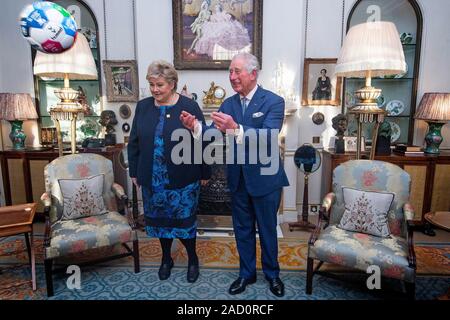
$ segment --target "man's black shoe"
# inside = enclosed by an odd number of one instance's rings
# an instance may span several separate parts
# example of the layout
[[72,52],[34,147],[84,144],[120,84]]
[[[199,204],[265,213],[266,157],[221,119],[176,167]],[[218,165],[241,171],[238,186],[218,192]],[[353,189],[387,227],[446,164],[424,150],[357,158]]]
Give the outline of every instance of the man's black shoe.
[[284,295],[284,285],[280,278],[278,276],[277,278],[269,279],[267,279],[270,285],[270,291],[275,295],[278,297],[283,297]]
[[174,265],[174,263],[172,259],[169,263],[162,263],[162,264],[159,269],[158,273],[160,281],[161,280],[165,280],[169,278],[171,273],[171,270]]
[[188,266],[187,279],[187,280],[189,283],[193,283],[198,279],[199,275],[199,266],[198,264],[195,264]]
[[241,277],[240,277],[232,283],[229,289],[229,294],[234,295],[241,293],[245,290],[247,285],[252,284],[256,282],[256,277],[251,278],[249,279],[245,279]]

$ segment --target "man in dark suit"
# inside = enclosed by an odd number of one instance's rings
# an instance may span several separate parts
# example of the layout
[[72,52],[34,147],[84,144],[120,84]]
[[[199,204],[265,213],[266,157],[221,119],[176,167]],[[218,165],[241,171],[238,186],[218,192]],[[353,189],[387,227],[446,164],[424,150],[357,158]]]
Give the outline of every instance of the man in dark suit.
[[[280,297],[284,295],[284,285],[279,276],[277,230],[277,212],[280,204],[282,188],[289,183],[280,160],[276,138],[283,124],[285,104],[283,98],[257,85],[259,66],[257,58],[251,54],[243,53],[235,56],[231,62],[229,70],[229,79],[236,94],[224,101],[218,112],[213,112],[211,116],[214,123],[210,127],[202,125],[194,116],[184,111],[180,117],[184,125],[194,132],[194,137],[200,137],[201,133],[214,127],[225,133],[235,135],[234,146],[248,142],[250,146],[245,146],[243,150],[245,163],[241,164],[236,161],[236,154],[233,163],[227,163],[227,174],[228,186],[232,194],[232,210],[233,224],[240,260],[240,273],[238,279],[233,282],[229,290],[229,294],[237,294],[243,292],[248,284],[256,283],[256,231],[255,224],[257,224],[262,254],[262,265],[265,276],[270,285],[270,289],[275,295]],[[261,147],[277,150],[270,155],[270,163],[261,160],[259,151]],[[252,152],[256,152],[257,159],[256,163],[249,162]],[[259,143],[257,148],[250,147],[257,139]],[[268,170],[273,163],[276,169]]]

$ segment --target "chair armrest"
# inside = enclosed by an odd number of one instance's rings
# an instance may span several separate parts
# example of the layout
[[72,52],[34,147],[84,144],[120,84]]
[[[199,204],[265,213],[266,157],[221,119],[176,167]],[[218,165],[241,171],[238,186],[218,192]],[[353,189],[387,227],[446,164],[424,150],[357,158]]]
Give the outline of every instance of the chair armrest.
[[405,221],[411,220],[409,221],[411,221],[414,219],[415,213],[414,207],[409,203],[408,202],[403,205],[403,209],[404,217]]
[[[330,220],[330,216],[331,208],[334,203],[336,199],[336,197],[335,193],[331,192],[326,195],[325,196],[322,202],[321,207],[325,210],[322,210],[322,214],[323,214],[322,218],[324,218],[328,221]],[[320,210],[319,212],[319,220],[320,218]]]
[[325,210],[329,212],[333,203],[335,202],[336,197],[335,193],[331,192],[327,194],[326,194],[322,202],[322,206]]
[[408,254],[408,261],[409,267],[416,269],[416,257],[414,249],[413,234],[415,227],[420,226],[422,222],[413,220],[415,215],[415,212],[413,206],[409,203],[405,203],[403,207],[404,217],[406,225],[407,231]]
[[328,225],[330,214],[331,207],[334,202],[336,197],[334,193],[328,193],[324,198],[322,202],[322,204],[319,210],[319,217],[318,222],[310,237],[309,241],[309,245],[314,245],[314,244],[318,237],[321,231],[322,227],[323,220],[326,219],[327,221],[327,225]]
[[124,190],[122,186],[116,183],[113,183],[112,186],[112,190],[117,198],[122,199],[120,200],[127,199],[128,199],[127,195],[126,195]]
[[51,194],[48,192],[44,192],[41,197],[40,199],[44,205],[45,228],[44,235],[44,247],[49,247],[50,245],[50,238],[51,224],[50,220],[51,200]]
[[40,199],[44,206],[46,207],[50,207],[51,205],[51,194],[49,192],[45,192],[41,195]]
[[125,214],[129,223],[133,230],[137,229],[136,221],[135,220],[132,214],[128,208],[129,208],[129,204],[128,197],[125,192],[122,186],[116,183],[112,183],[112,190],[116,197],[122,201],[123,202]]

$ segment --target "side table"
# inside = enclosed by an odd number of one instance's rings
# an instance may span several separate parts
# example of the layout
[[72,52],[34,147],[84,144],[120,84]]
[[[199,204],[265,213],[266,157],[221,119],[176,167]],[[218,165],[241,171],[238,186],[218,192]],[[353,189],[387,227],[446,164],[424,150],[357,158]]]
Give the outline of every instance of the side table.
[[36,202],[25,204],[17,205],[0,207],[0,237],[7,237],[21,234],[25,234],[26,245],[31,266],[32,284],[33,291],[37,290],[36,289],[35,262],[33,234],[33,222],[37,206]]
[[450,231],[450,212],[448,211],[435,211],[437,212],[432,212],[426,213],[424,217],[427,221],[433,225],[441,228],[445,230]]

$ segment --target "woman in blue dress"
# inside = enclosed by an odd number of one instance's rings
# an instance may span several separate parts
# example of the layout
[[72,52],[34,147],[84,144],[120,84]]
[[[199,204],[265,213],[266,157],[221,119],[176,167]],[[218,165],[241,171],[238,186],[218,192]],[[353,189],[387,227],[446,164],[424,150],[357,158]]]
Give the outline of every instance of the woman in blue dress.
[[[197,164],[194,160],[194,150],[202,150],[202,142],[194,139],[189,131],[185,129],[180,120],[181,111],[187,111],[194,114],[199,121],[205,122],[203,114],[197,103],[191,99],[176,93],[178,78],[177,72],[170,63],[163,61],[156,61],[149,65],[147,76],[150,86],[152,97],[141,100],[137,105],[128,145],[128,155],[130,176],[134,184],[142,190],[146,231],[149,236],[159,238],[162,250],[162,262],[158,273],[160,280],[168,279],[174,264],[171,254],[173,239],[178,238],[186,248],[188,256],[188,263],[187,282],[195,282],[199,275],[199,263],[196,251],[196,231],[197,225],[196,212],[200,189],[200,185],[206,184],[211,174],[210,167],[201,162]],[[187,155],[180,156],[178,152],[172,152],[175,147],[179,150],[180,146]],[[182,137],[173,141],[172,136]],[[200,146],[194,147],[198,142]]]

